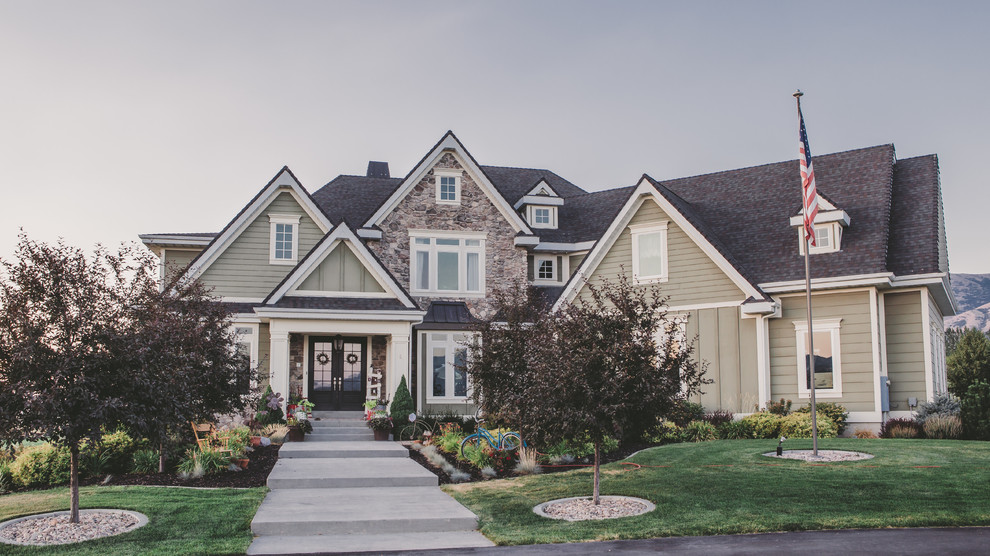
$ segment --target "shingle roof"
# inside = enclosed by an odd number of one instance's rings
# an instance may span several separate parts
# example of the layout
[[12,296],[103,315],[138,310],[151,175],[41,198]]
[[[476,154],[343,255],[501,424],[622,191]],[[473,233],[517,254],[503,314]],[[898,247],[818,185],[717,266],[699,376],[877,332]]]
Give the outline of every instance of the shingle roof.
[[894,177],[887,262],[888,269],[898,275],[948,272],[948,257],[945,243],[944,216],[942,211],[937,158],[934,154],[908,159],[898,160],[894,167]]
[[335,178],[313,194],[313,198],[335,225],[343,221],[355,228],[360,228],[375,211],[396,189],[402,182],[403,178],[374,178],[362,176],[341,175]]
[[[799,256],[797,231],[789,225],[789,218],[797,214],[801,204],[797,160],[660,182],[687,204],[687,208],[712,236],[718,239],[731,256],[740,272],[759,283],[802,279],[804,275],[803,257]],[[814,157],[817,188],[849,215],[851,222],[843,235],[841,252],[815,255],[811,265],[813,278],[886,272],[887,232],[890,215],[894,152],[892,144]]]
[[545,180],[561,198],[566,198],[586,194],[587,192],[551,171],[544,169],[538,169],[492,166],[480,166],[489,179],[510,205],[514,206],[516,202],[534,188],[541,180]]
[[634,186],[584,194],[568,198],[558,210],[558,229],[535,229],[534,231],[540,238],[541,242],[558,242],[569,243],[574,242],[597,241],[605,232],[634,190]]
[[478,321],[472,315],[464,302],[438,301],[433,301],[427,309],[422,324],[416,326],[421,330],[457,330],[466,329]]

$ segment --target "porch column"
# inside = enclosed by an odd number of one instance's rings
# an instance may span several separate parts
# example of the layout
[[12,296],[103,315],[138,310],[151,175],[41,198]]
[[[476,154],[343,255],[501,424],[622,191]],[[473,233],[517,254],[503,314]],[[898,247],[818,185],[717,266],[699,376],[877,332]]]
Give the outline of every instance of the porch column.
[[282,408],[284,413],[286,409],[287,401],[289,397],[290,358],[289,347],[289,334],[286,332],[272,330],[271,334],[270,353],[270,383],[273,391],[282,395],[283,399]]
[[393,400],[402,375],[406,377],[407,384],[411,390],[412,381],[409,375],[410,365],[409,366],[410,339],[409,335],[397,335],[393,334],[390,338],[388,353],[388,369],[386,375],[386,383],[387,388],[386,392],[389,396],[389,400]]

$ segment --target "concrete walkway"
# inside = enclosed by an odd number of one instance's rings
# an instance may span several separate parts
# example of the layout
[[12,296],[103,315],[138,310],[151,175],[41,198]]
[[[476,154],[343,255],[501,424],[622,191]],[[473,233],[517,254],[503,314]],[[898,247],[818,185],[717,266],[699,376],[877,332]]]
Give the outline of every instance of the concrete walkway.
[[285,443],[280,450],[279,459],[268,478],[269,491],[252,522],[252,530],[256,537],[247,554],[284,554],[377,552],[403,550],[462,549],[494,545],[477,531],[477,516],[440,490],[436,476],[409,458],[407,449],[395,442],[376,442],[364,421],[362,412],[316,412],[313,431],[303,443]]

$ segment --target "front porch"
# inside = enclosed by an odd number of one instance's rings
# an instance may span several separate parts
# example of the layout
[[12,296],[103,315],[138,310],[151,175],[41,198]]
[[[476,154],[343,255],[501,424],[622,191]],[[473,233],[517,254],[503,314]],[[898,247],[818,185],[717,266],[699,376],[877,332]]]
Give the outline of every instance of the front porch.
[[400,320],[358,320],[303,318],[272,318],[268,320],[270,335],[269,381],[274,391],[282,393],[286,402],[292,394],[307,398],[317,405],[316,410],[359,411],[365,400],[381,398],[392,399],[402,376],[411,384],[410,367],[410,343],[412,319],[407,317]]

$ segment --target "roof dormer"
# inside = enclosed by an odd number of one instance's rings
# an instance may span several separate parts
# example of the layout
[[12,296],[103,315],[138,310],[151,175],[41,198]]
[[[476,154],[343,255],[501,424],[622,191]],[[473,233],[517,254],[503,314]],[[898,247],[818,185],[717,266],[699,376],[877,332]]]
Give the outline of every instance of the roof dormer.
[[[817,195],[818,205],[818,212],[814,221],[816,244],[810,248],[810,254],[837,252],[841,250],[841,242],[844,230],[849,226],[850,220],[848,213],[838,208],[820,193]],[[799,254],[804,255],[805,243],[803,233],[803,210],[789,219],[790,225],[798,231]]]
[[545,180],[541,179],[530,191],[516,202],[514,208],[522,213],[528,224],[533,228],[543,228],[556,229],[558,225],[558,207],[563,205],[564,201]]

